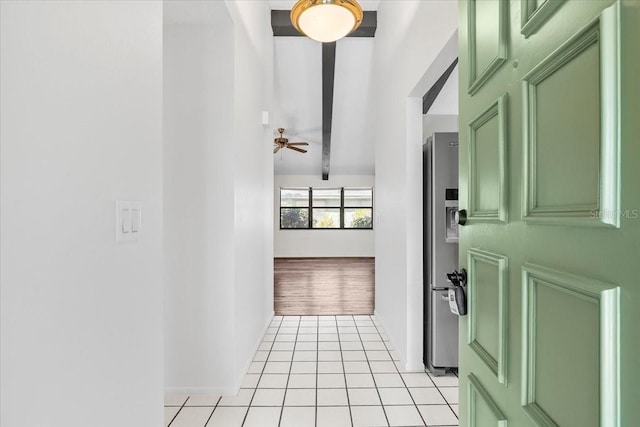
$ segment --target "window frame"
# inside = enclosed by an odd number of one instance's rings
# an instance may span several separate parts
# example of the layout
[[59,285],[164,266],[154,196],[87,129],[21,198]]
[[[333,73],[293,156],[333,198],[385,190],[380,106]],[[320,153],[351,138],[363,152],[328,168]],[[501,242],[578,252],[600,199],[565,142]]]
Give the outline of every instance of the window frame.
[[[341,187],[341,228],[347,230],[373,230],[374,208],[374,196],[373,187]],[[350,209],[371,209],[371,227],[345,227],[344,219],[345,217],[345,210]],[[345,205],[344,192],[345,194],[345,188],[348,190],[371,190],[371,204],[366,206]]]
[[[313,202],[313,193],[314,187],[279,187],[279,229],[283,230],[374,230],[373,218],[374,208],[374,187],[315,187],[316,190],[340,190],[340,206],[323,206],[314,207]],[[319,209],[323,208],[328,209],[339,209],[340,222],[339,227],[327,228],[319,228],[313,226],[313,214],[314,208]],[[358,209],[356,208],[371,209],[371,227],[345,227],[345,209]],[[307,227],[283,227],[282,220],[282,213],[283,209],[292,209],[307,209],[308,221]],[[308,202],[307,206],[282,206],[282,190],[300,190],[308,188]],[[367,206],[345,206],[345,189],[350,190],[369,190],[371,193],[371,204]]]

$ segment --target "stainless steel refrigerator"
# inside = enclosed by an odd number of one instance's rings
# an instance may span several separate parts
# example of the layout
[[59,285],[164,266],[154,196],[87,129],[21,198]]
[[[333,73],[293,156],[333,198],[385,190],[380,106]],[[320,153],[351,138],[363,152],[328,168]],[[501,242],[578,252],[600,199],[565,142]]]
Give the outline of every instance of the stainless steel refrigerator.
[[424,350],[423,361],[428,370],[437,375],[443,374],[449,369],[458,367],[458,316],[450,311],[447,293],[449,285],[446,274],[456,270],[458,266],[458,230],[456,214],[458,207],[458,133],[435,133],[427,139],[423,147],[423,159],[424,247],[423,254],[424,276]]

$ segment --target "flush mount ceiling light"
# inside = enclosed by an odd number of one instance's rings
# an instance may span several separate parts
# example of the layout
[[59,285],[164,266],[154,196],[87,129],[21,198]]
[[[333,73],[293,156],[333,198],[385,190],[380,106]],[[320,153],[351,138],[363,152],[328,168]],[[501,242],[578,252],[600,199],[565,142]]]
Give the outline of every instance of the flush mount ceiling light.
[[347,35],[353,31],[361,24],[363,17],[363,12],[361,7],[356,0],[299,0],[294,6],[291,11],[291,20],[293,25],[296,29],[310,38],[322,42],[333,42]]

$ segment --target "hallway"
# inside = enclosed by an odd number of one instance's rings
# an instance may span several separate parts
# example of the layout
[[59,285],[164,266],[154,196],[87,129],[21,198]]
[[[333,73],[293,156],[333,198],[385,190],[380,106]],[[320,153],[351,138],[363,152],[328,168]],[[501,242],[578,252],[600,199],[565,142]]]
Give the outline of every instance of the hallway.
[[397,357],[383,329],[374,316],[277,316],[273,318],[246,376],[239,394],[235,397],[170,395],[165,398],[165,426],[178,427],[250,426],[259,427],[314,426],[318,427],[367,426],[458,426],[458,380],[457,376],[432,377],[422,372],[405,372],[396,361]]

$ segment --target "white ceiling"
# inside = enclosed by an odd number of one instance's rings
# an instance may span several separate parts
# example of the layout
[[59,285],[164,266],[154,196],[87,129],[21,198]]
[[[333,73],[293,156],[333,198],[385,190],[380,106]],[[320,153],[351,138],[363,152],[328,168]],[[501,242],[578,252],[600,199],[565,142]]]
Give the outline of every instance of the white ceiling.
[[304,141],[309,142],[308,153],[304,154],[284,149],[274,155],[274,173],[288,175],[321,173],[322,141],[322,120],[321,44],[304,37],[275,37],[274,42],[274,110],[270,122],[274,130],[274,136],[277,135],[276,128],[281,127],[286,128],[285,135],[291,142]]
[[[308,153],[304,154],[285,149],[274,155],[274,172],[279,175],[322,175],[322,77],[321,44],[305,37],[275,37],[274,42],[274,105],[270,121],[274,137],[278,135],[275,128],[282,127],[286,128],[285,136],[291,141],[309,141]],[[330,175],[374,175],[374,146],[372,128],[373,106],[371,100],[371,72],[374,38],[345,38],[337,42],[332,134],[330,164]],[[211,7],[212,2],[189,2],[192,7],[188,8],[182,7],[182,1],[165,1],[164,6],[172,12],[164,15],[173,17],[170,23],[180,24],[207,21],[216,16]],[[458,71],[456,67],[428,114],[457,114],[457,87]],[[289,10],[295,4],[296,0],[269,0],[270,9]],[[360,0],[363,10],[377,10],[381,0]],[[200,9],[192,6],[196,3],[200,3]]]
[[[286,128],[285,136],[291,141],[309,141],[308,153],[304,154],[284,149],[274,155],[274,170],[277,175],[322,175],[322,77],[321,44],[305,37],[276,37],[274,41],[274,110],[270,121],[275,136],[277,126]],[[371,73],[374,38],[345,38],[337,42],[333,116],[330,164],[330,175],[373,175],[375,170],[374,163],[374,146],[372,128],[373,109],[371,95]],[[456,67],[429,111],[429,115],[458,115],[458,67]],[[295,0],[269,0],[272,9],[288,10],[295,4]],[[381,1],[359,1],[364,10],[377,10]]]
[[[302,37],[274,37],[274,110],[270,122],[276,137],[278,127],[286,128],[285,136],[291,141],[309,141],[308,153],[304,154],[285,149],[274,154],[274,170],[277,175],[322,175],[322,50],[321,43]],[[329,175],[374,175],[374,150],[371,118],[373,111],[371,100],[371,67],[373,51],[373,38],[345,38],[337,42],[331,150]],[[296,0],[269,0],[270,8],[278,10],[290,10]],[[376,10],[380,3],[376,1],[359,1],[364,10]]]
[[[270,121],[276,135],[275,128],[282,127],[286,129],[285,136],[291,141],[309,141],[308,153],[304,154],[285,149],[274,155],[274,168],[277,175],[321,175],[322,147],[322,44],[304,37],[276,37],[274,41],[274,111]],[[373,51],[373,38],[346,38],[337,42],[330,166],[330,175],[372,175],[374,171],[374,150],[371,118],[373,110],[371,99],[371,66]]]

